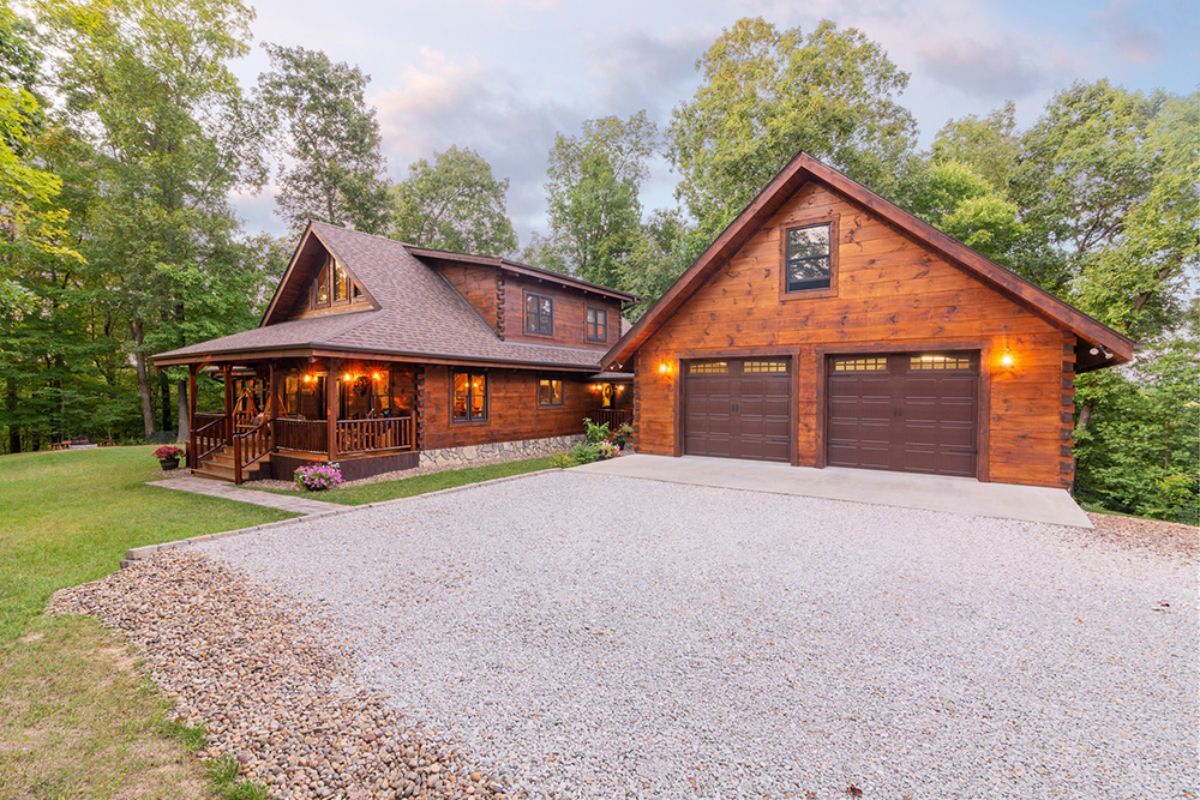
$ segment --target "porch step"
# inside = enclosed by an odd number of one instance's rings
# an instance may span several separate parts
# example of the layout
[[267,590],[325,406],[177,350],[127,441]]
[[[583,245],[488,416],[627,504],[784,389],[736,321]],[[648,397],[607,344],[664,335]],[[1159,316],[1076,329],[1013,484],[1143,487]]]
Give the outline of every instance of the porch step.
[[[226,446],[206,457],[197,468],[192,469],[192,474],[198,477],[233,482],[235,478],[235,467],[233,450],[232,446]],[[262,472],[269,464],[272,455],[268,453],[256,462],[243,470],[243,479],[254,479],[262,476]]]

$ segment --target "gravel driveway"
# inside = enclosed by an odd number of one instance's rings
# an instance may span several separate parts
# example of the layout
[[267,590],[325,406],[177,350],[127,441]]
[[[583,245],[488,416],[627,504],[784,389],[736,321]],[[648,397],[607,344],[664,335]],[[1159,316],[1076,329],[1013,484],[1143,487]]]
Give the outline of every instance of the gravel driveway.
[[1197,572],[1193,564],[1088,540],[1086,533],[1046,525],[567,472],[547,473],[205,544],[203,550],[316,607],[344,627],[361,659],[361,679],[413,716],[460,737],[478,761],[541,797],[844,797],[851,783],[869,798],[983,797],[1182,798],[1198,794]]

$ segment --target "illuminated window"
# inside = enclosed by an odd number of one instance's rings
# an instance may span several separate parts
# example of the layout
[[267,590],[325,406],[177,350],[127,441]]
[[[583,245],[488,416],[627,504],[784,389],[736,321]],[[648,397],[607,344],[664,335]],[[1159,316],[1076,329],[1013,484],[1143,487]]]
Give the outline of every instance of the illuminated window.
[[563,404],[564,396],[564,385],[562,380],[558,379],[553,379],[543,378],[539,380],[538,389],[538,406],[558,406]]
[[746,361],[743,365],[743,373],[787,373],[787,362],[780,360],[778,361]]
[[969,357],[928,354],[923,354],[910,357],[910,369],[916,371],[947,370],[965,370],[971,368],[971,361]]
[[705,361],[703,362],[691,362],[688,366],[688,370],[690,374],[722,374],[727,372],[727,362],[723,361]]
[[338,262],[334,261],[333,290],[333,296],[334,302],[346,302],[350,300],[350,276],[346,269]]
[[330,301],[329,272],[329,263],[327,260],[319,272],[313,283],[313,288],[312,303],[314,307],[321,307],[328,306]]
[[550,297],[527,292],[525,300],[525,331],[528,333],[548,336],[553,334],[553,301]]
[[607,340],[607,310],[600,308],[588,307],[586,311],[586,321],[587,337],[589,341],[598,341],[602,342]]
[[786,280],[785,291],[790,293],[831,287],[831,223],[822,223],[814,225],[786,229],[786,245],[785,258]]
[[487,373],[477,371],[455,370],[453,374],[453,421],[468,421],[485,420],[487,416]]
[[887,357],[854,357],[852,358],[837,358],[833,360],[833,372],[856,372],[887,371]]

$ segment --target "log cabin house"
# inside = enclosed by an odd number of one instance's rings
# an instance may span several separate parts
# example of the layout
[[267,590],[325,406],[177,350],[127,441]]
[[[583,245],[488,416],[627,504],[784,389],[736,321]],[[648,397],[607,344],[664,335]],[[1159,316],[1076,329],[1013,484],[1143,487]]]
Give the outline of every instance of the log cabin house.
[[605,356],[606,369],[634,373],[634,441],[639,453],[764,459],[812,467],[839,466],[959,476],[981,480],[1071,488],[1074,479],[1073,438],[1074,382],[1078,373],[1129,361],[1133,342],[802,152],[792,160]]
[[[157,366],[187,365],[190,373],[188,465],[195,474],[237,482],[258,477],[290,478],[295,467],[314,461],[338,461],[347,480],[432,463],[466,463],[492,455],[536,454],[566,449],[581,432],[583,417],[617,426],[632,419],[631,374],[600,371],[601,358],[622,334],[622,307],[637,299],[630,294],[505,259],[440,251],[314,222],[304,232],[258,328],[154,355]],[[210,379],[224,383],[224,408],[203,411],[196,409],[197,381]]]

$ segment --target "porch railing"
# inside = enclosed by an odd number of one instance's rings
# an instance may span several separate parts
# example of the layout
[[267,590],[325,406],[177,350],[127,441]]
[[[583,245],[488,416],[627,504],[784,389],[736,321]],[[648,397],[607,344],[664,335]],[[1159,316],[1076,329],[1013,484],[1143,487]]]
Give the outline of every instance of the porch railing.
[[233,437],[234,479],[235,484],[242,484],[244,472],[250,467],[272,451],[273,447],[272,420],[265,420],[244,431],[236,433]]
[[336,423],[337,450],[338,454],[393,450],[410,450],[414,448],[415,434],[415,418],[411,415],[350,420],[341,420]]
[[288,418],[276,418],[275,423],[275,443],[277,448],[304,452],[319,453],[326,453],[328,444],[328,432],[326,420],[307,420]]
[[588,416],[592,421],[598,425],[608,423],[610,431],[615,431],[622,425],[627,423],[632,425],[633,417],[633,413],[631,409],[613,409],[595,409],[589,412]]
[[223,447],[226,443],[226,427],[224,415],[204,414],[196,413],[189,439],[188,456],[188,467],[196,468],[209,455]]

